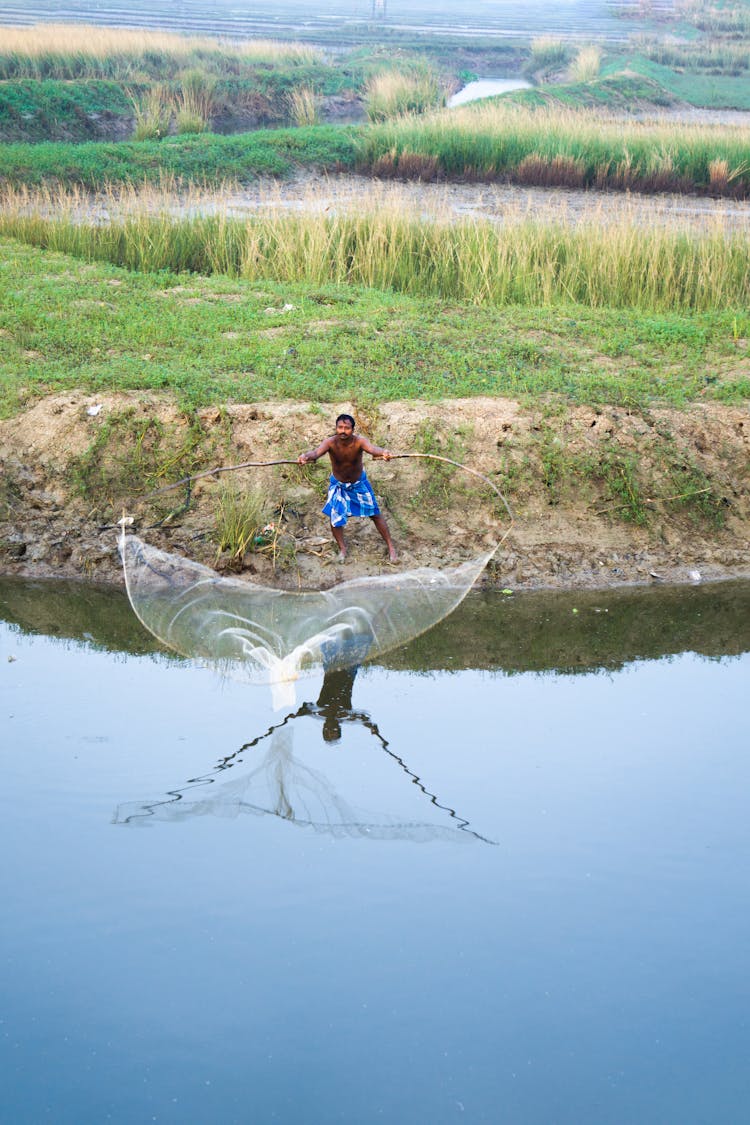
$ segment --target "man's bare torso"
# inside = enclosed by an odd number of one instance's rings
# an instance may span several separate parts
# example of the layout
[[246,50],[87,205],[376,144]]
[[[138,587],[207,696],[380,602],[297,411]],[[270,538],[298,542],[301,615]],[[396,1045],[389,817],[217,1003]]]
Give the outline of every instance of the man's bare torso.
[[353,435],[348,439],[342,439],[337,435],[328,439],[328,452],[331,462],[333,475],[340,481],[344,483],[353,483],[361,477],[363,470],[363,442],[359,436]]

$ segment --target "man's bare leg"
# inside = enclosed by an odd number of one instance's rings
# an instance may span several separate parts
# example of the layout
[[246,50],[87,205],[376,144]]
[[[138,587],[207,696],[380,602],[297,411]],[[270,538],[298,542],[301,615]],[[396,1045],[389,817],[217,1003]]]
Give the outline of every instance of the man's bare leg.
[[388,550],[390,562],[396,562],[398,557],[394,546],[385,520],[381,515],[370,517],[378,531],[385,542]]
[[343,532],[341,527],[335,527],[331,523],[331,531],[334,539],[339,549],[339,556],[342,561],[346,558],[347,552],[347,548],[344,539]]

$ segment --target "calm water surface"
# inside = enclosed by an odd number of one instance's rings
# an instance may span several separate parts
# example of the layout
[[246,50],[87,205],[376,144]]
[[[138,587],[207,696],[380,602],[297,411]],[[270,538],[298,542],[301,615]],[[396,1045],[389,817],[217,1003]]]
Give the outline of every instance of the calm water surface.
[[528,81],[521,79],[497,78],[486,78],[473,81],[468,83],[449,99],[447,104],[449,108],[490,97],[510,92],[515,90],[532,88]]
[[273,712],[268,690],[218,681],[212,673],[156,650],[119,596],[77,588],[0,582],[0,712],[3,730],[2,1007],[3,1120],[11,1122],[313,1122],[704,1123],[744,1121],[750,1092],[750,916],[747,872],[750,859],[750,586],[571,596],[473,597],[452,619],[382,665],[301,683],[294,707]]

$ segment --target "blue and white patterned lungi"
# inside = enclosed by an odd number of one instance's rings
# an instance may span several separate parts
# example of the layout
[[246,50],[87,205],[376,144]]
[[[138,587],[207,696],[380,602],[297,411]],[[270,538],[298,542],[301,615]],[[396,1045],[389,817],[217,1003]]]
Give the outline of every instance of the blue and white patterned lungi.
[[331,474],[329,481],[329,487],[326,503],[322,510],[324,514],[329,516],[333,527],[345,526],[349,517],[372,517],[380,515],[380,510],[374,493],[364,470],[357,481],[348,483],[340,481]]

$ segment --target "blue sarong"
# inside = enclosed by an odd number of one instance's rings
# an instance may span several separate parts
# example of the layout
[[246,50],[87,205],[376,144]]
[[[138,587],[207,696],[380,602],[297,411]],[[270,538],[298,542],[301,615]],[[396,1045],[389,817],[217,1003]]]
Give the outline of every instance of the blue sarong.
[[333,527],[345,526],[349,517],[372,517],[380,515],[380,510],[374,493],[364,470],[357,481],[348,483],[340,481],[331,474],[329,481],[329,487],[326,503],[322,510],[324,514],[329,516]]

